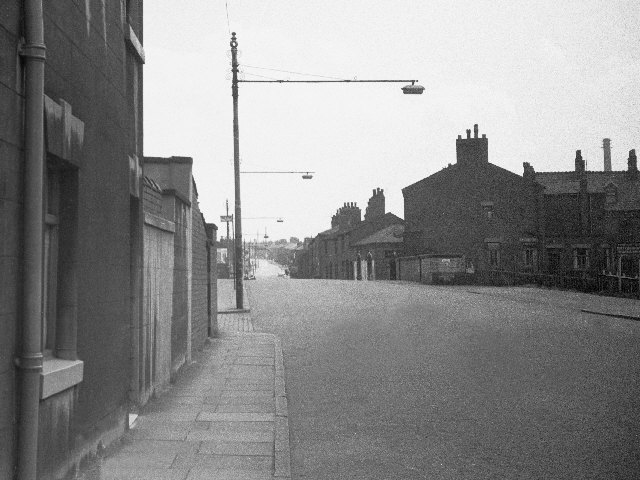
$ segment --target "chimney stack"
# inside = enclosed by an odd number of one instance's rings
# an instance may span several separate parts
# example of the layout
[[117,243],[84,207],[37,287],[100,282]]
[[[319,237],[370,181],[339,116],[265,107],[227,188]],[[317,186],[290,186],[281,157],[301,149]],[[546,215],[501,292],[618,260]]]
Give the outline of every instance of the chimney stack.
[[581,154],[581,150],[576,150],[575,165],[575,169],[576,173],[584,173],[585,171],[585,162],[582,157]]
[[635,149],[633,149],[629,151],[628,165],[628,172],[634,179],[638,174],[638,170],[636,153]]
[[488,163],[488,140],[484,133],[480,139],[478,133],[478,132],[478,124],[474,124],[474,137],[471,138],[471,129],[466,129],[467,139],[462,139],[459,135],[456,141],[456,152],[457,162],[459,165],[470,166],[476,166]]
[[611,157],[611,140],[608,138],[603,139],[604,162],[604,171],[608,172],[612,170]]

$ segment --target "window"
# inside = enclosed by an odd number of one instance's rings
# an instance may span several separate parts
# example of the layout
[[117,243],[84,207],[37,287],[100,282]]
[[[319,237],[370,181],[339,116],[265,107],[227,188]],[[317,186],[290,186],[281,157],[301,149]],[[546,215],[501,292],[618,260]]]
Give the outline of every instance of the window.
[[499,254],[498,250],[490,250],[489,260],[490,266],[495,267],[499,266]]
[[573,253],[573,259],[574,269],[579,270],[587,270],[589,267],[589,252],[587,248],[574,248]]
[[52,356],[55,348],[55,336],[57,312],[58,246],[58,234],[60,199],[60,173],[49,167],[47,171],[46,187],[47,191],[46,197],[46,206],[44,238],[43,285],[43,309],[42,332],[42,349],[46,356]]
[[615,272],[615,268],[612,248],[608,247],[605,247],[604,250],[605,268],[605,272],[608,273]]
[[490,201],[482,201],[481,204],[484,216],[489,219],[493,218],[494,212],[493,214],[494,203]]
[[491,242],[486,244],[489,251],[488,260],[489,258],[489,266],[495,268],[499,267],[500,263],[500,251],[499,253],[500,243]]
[[41,375],[40,399],[47,398],[80,383],[83,378],[83,362],[77,359],[77,288],[76,281],[78,184],[78,170],[53,156],[47,159],[47,169],[45,179],[45,209],[43,251],[42,303],[42,348],[45,358]]
[[535,264],[536,256],[536,252],[534,248],[530,247],[526,247],[523,252],[523,263],[525,267],[533,267]]

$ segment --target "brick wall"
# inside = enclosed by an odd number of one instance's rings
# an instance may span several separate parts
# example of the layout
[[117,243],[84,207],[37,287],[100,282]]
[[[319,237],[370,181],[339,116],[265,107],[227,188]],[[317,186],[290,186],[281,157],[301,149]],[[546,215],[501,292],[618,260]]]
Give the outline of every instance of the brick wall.
[[[131,55],[126,48],[121,2],[80,2],[72,0],[44,2],[44,29],[47,58],[45,65],[45,95],[60,106],[65,102],[84,126],[84,135],[79,146],[77,201],[76,259],[77,303],[77,355],[84,363],[84,374],[81,386],[41,401],[39,453],[40,479],[65,466],[70,457],[108,431],[120,427],[126,410],[129,373],[129,340],[131,313],[130,272],[131,268],[130,239],[129,155],[138,153],[128,148],[133,129],[132,118],[128,116],[127,95],[134,90],[125,66]],[[22,63],[17,54],[19,41],[22,36],[22,2],[18,0],[1,0],[0,5],[0,109],[2,117],[0,124],[0,239],[0,329],[0,444],[0,478],[13,478],[16,414],[15,375],[12,360],[17,352],[21,301],[20,250],[22,226],[23,144],[22,122],[23,118]],[[66,159],[52,157],[51,147],[58,139],[47,137],[47,162],[59,162]]]
[[187,260],[187,235],[189,207],[177,197],[173,197],[174,219],[175,224],[174,243],[174,268],[171,342],[172,358],[172,375],[176,374],[186,360],[187,354],[188,322],[189,302]]
[[3,66],[0,70],[0,110],[4,119],[0,123],[0,232],[0,302],[0,327],[2,331],[0,338],[0,439],[3,439],[0,451],[0,478],[12,478],[13,471],[16,434],[15,425],[17,420],[15,382],[15,370],[13,359],[17,353],[18,343],[18,327],[20,316],[20,260],[22,201],[21,185],[23,177],[22,138],[21,122],[16,121],[22,117],[21,71],[16,68],[9,68],[11,64],[19,64],[15,54],[21,34],[20,27],[20,16],[21,2],[17,0],[3,0],[0,6],[0,56],[3,60]]
[[405,202],[405,222],[406,254],[415,255],[424,253],[443,254],[463,254],[477,267],[486,269],[489,265],[489,254],[485,239],[495,239],[500,243],[500,268],[514,268],[519,261],[521,250],[519,239],[527,233],[537,231],[536,217],[528,215],[536,194],[532,184],[525,182],[522,177],[489,163],[473,163],[468,165],[453,165],[403,190]]
[[192,298],[191,310],[192,326],[191,330],[192,346],[192,350],[200,350],[203,346],[208,336],[208,270],[207,247],[207,238],[204,219],[200,211],[197,199],[194,194],[192,201]]

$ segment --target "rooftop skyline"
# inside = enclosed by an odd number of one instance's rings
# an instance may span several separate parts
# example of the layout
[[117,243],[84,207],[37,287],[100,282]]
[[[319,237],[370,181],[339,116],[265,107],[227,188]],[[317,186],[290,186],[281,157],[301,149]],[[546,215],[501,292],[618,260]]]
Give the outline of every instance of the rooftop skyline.
[[461,2],[319,1],[300,2],[191,0],[188,8],[175,9],[175,2],[157,0],[145,6],[145,154],[151,156],[191,155],[203,213],[224,232],[219,216],[225,213],[225,198],[233,211],[233,141],[229,43],[231,30],[237,32],[241,67],[245,79],[305,79],[322,78],[292,72],[339,78],[416,79],[426,88],[423,96],[403,96],[399,84],[340,84],[334,85],[240,84],[239,110],[241,170],[315,170],[314,180],[302,180],[299,175],[242,175],[243,217],[283,217],[283,223],[247,219],[243,224],[243,233],[268,232],[271,238],[306,237],[327,229],[335,210],[345,202],[355,202],[364,210],[372,188],[383,187],[388,211],[404,216],[401,189],[456,162],[455,139],[476,124],[489,141],[489,162],[521,175],[524,160],[538,171],[573,170],[575,151],[580,148],[590,170],[603,170],[602,138],[611,138],[612,170],[624,170],[629,149],[640,148],[640,104],[637,99],[640,83],[640,5],[632,1],[611,2],[587,1],[513,3],[496,1]]

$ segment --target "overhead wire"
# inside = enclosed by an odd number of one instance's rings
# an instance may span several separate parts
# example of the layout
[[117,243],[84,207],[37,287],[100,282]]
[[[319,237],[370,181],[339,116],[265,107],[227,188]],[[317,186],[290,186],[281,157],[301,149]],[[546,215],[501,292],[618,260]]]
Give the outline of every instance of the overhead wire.
[[331,79],[338,80],[343,80],[345,78],[322,75],[291,71],[280,69],[276,69],[272,68],[255,66],[243,64],[242,67],[253,68],[262,70],[266,70],[299,75],[315,77]]
[[226,1],[225,0],[226,17],[227,21],[228,31],[229,35],[231,35],[230,24],[229,19],[228,2]]

